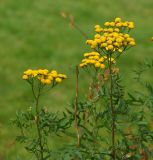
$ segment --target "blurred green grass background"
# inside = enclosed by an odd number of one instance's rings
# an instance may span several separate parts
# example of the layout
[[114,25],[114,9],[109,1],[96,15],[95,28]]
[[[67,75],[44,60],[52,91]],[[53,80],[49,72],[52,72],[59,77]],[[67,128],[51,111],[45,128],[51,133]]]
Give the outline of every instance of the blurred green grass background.
[[[44,105],[50,108],[54,111],[61,110],[68,106],[69,103],[75,94],[74,72],[71,66],[79,63],[82,57],[83,53],[89,51],[89,49],[85,44],[84,38],[75,30],[68,25],[60,16],[60,12],[66,12],[70,13],[74,16],[75,20],[79,27],[91,37],[93,36],[94,32],[93,28],[95,24],[103,24],[103,22],[112,20],[116,17],[120,17],[125,20],[134,21],[136,25],[136,29],[131,33],[136,40],[137,46],[128,51],[128,53],[120,58],[118,64],[122,73],[124,83],[127,87],[127,90],[132,90],[136,84],[134,83],[132,70],[134,70],[138,62],[141,62],[146,59],[153,59],[153,43],[149,40],[153,35],[153,0],[132,0],[134,1],[122,0],[111,1],[105,0],[55,0],[1,0],[0,9],[0,80],[1,84],[0,91],[0,160],[15,160],[17,156],[22,156],[23,160],[29,156],[22,147],[14,142],[15,136],[18,131],[11,125],[10,120],[15,117],[16,110],[23,110],[29,107],[32,102],[32,97],[30,87],[21,78],[22,72],[28,68],[43,68],[56,69],[60,72],[64,72],[68,75],[69,79],[52,91],[42,100]],[[87,78],[81,77],[80,83],[82,92],[86,88]],[[58,143],[53,145],[58,145]]]

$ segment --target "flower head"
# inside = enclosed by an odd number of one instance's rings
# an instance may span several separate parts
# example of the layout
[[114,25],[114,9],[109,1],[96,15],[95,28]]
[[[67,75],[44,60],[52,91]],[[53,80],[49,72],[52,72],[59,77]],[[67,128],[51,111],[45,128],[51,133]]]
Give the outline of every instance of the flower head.
[[95,28],[96,34],[93,39],[85,41],[92,49],[101,49],[107,52],[112,52],[112,53],[116,52],[120,53],[131,47],[135,46],[136,44],[135,40],[128,34],[130,30],[135,28],[135,26],[133,22],[125,21],[123,22],[121,18],[117,17],[114,21],[110,22],[108,22],[108,21],[104,23],[104,27],[103,28],[99,25],[96,25]]
[[104,57],[106,56],[102,57],[98,52],[88,52],[90,53],[85,53],[84,55],[84,59],[82,61],[80,65],[81,68],[89,66],[92,66],[98,69],[100,68],[102,69],[106,68],[105,67],[104,61],[108,58]]
[[45,85],[49,85],[53,83],[52,82],[58,83],[63,82],[61,81],[65,79],[68,77],[64,74],[59,73],[55,70],[52,70],[50,71],[46,69],[41,69],[35,70],[29,69],[25,71],[24,72],[22,78],[24,80],[26,80],[30,82],[30,81],[36,79],[34,80],[38,80],[41,84]]

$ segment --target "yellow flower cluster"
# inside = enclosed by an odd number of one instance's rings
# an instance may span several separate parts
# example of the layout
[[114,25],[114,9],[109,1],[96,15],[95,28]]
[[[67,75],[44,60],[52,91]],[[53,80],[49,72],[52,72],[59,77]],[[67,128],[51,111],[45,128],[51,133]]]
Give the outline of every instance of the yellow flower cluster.
[[57,73],[57,71],[55,70],[50,71],[46,69],[41,69],[35,70],[30,69],[26,70],[23,74],[22,79],[25,80],[29,80],[33,78],[35,78],[39,80],[42,84],[47,85],[51,84],[54,80],[57,84],[58,83],[62,82],[62,80],[67,78],[67,76],[66,75]]
[[[102,56],[97,52],[89,52],[91,53],[86,53],[84,54],[84,58],[81,63],[80,66],[81,68],[86,67],[89,65],[89,66],[93,65],[95,68],[99,68],[104,69],[105,68],[105,64],[104,63],[107,59],[107,57],[106,56]],[[111,62],[114,63],[115,63],[115,62],[114,58],[111,58]]]
[[104,26],[109,27],[118,27],[118,28],[122,27],[126,27],[130,29],[133,29],[135,27],[133,22],[126,21],[124,22],[121,21],[121,18],[117,17],[118,18],[115,18],[114,22],[106,22],[105,21]]
[[[105,22],[104,25],[106,27],[112,27],[117,29],[114,29],[118,31],[117,27],[118,28],[120,28],[121,29],[126,27],[126,28],[130,29],[134,29],[135,27],[134,23],[132,22],[127,21],[123,22],[122,22],[121,18],[117,17],[118,18],[114,18],[116,19],[112,22]],[[101,28],[100,25],[96,25],[95,27],[95,31],[98,33],[100,33],[104,31],[105,31],[106,28]]]
[[86,43],[91,46],[92,49],[100,48],[106,51],[108,51],[115,52],[115,51],[119,52],[123,52],[127,47],[134,46],[136,45],[134,38],[133,38],[127,33],[125,33],[122,31],[126,29],[124,28],[132,29],[134,28],[134,24],[135,23],[126,21],[127,22],[122,22],[120,18],[115,18],[115,21],[113,22],[105,22],[104,25],[106,27],[102,28],[101,29],[100,25],[96,25],[95,27],[95,31],[98,33],[95,35],[93,40],[87,40]]

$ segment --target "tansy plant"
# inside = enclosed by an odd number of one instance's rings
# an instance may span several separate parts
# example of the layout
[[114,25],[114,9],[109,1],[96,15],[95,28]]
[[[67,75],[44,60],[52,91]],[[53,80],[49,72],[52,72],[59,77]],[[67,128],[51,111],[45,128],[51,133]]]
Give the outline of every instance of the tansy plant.
[[27,112],[18,112],[14,121],[18,128],[19,127],[21,131],[21,135],[17,137],[17,140],[22,143],[25,143],[25,147],[27,151],[34,154],[37,160],[45,160],[49,156],[51,151],[49,148],[48,139],[47,139],[49,135],[53,133],[58,134],[58,132],[64,130],[67,125],[63,123],[65,119],[63,119],[62,123],[60,118],[58,118],[56,114],[51,113],[47,111],[47,108],[41,107],[39,103],[40,101],[40,97],[45,93],[60,83],[65,79],[68,77],[64,74],[60,74],[55,70],[40,69],[36,70],[28,69],[23,74],[22,79],[29,83],[31,87],[34,99],[34,107],[30,107]]
[[[148,160],[148,156],[153,157],[152,151],[153,145],[149,142],[153,140],[153,132],[152,121],[153,109],[152,111],[153,102],[152,98],[153,92],[153,88],[150,84],[142,82],[140,76],[146,70],[152,68],[152,63],[147,63],[141,66],[136,72],[136,80],[141,84],[147,88],[147,95],[142,94],[139,92],[135,95],[129,93],[126,99],[124,95],[124,88],[121,83],[121,80],[117,63],[120,56],[125,54],[127,50],[136,45],[134,38],[130,35],[130,31],[135,27],[133,22],[125,21],[124,22],[119,18],[115,18],[115,20],[111,22],[106,22],[101,26],[96,24],[95,29],[96,35],[91,39],[86,40],[86,44],[90,46],[91,52],[84,53],[84,57],[80,64],[76,66],[76,95],[70,106],[62,114],[52,113],[45,108],[40,106],[40,96],[52,88],[60,83],[67,78],[66,75],[57,73],[55,70],[49,71],[45,69],[32,70],[30,69],[24,72],[22,78],[30,84],[35,102],[35,106],[31,108],[26,112],[18,112],[14,121],[14,123],[21,129],[21,135],[17,137],[17,140],[25,144],[25,147],[29,152],[34,154],[37,160],[141,160]],[[82,69],[88,72],[91,79],[88,92],[83,100],[80,97],[79,86],[80,78],[80,73]],[[49,135],[53,134],[60,135],[62,132],[64,137],[69,138],[70,142],[55,150],[50,149],[50,140]],[[70,23],[86,38],[88,38],[74,22]],[[145,109],[150,112],[151,122],[147,119],[145,111]],[[66,16],[64,13],[64,19]],[[69,18],[72,21],[72,17]]]
[[[119,69],[115,67],[116,62],[120,55],[130,48],[136,45],[135,40],[129,34],[130,30],[134,28],[134,23],[126,21],[124,22],[121,21],[121,18],[115,18],[114,22],[105,22],[103,28],[99,25],[95,25],[95,30],[96,34],[93,39],[85,41],[94,51],[84,54],[84,58],[81,63],[79,67],[89,70],[93,73],[94,71],[94,76],[92,77],[93,81],[90,88],[91,95],[89,100],[94,104],[94,109],[92,109],[95,117],[95,124],[92,125],[98,130],[95,136],[95,140],[99,141],[97,138],[101,128],[106,127],[109,131],[107,134],[111,133],[111,144],[110,148],[111,152],[107,154],[110,155],[113,160],[115,160],[117,156],[116,153],[118,148],[117,143],[116,137],[117,127],[117,109],[121,108],[121,104],[123,97],[122,88],[119,83],[119,77],[118,73]],[[107,117],[109,123],[107,127],[104,124],[100,127],[96,127],[98,120],[99,119],[103,120],[104,117],[99,117],[99,113]],[[97,109],[96,103],[101,100],[103,98],[103,106],[99,106],[99,110],[103,108],[105,111],[105,114]],[[94,131],[95,133],[95,128]]]

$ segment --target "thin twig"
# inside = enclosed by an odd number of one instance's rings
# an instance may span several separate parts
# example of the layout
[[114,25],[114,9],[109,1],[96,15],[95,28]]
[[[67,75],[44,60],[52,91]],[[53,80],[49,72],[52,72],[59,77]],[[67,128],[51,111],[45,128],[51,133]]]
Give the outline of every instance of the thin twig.
[[[68,14],[64,13],[66,12],[61,12],[61,15],[65,20],[67,22],[75,29],[83,36],[85,40],[88,40],[89,39],[86,33],[75,23],[74,18],[72,15]],[[96,49],[97,48],[93,49],[95,51],[99,53],[101,53]]]
[[80,147],[80,133],[78,123],[78,116],[77,118],[78,114],[78,84],[79,70],[77,65],[76,68],[76,90],[75,105],[74,117],[75,119],[75,127],[77,135],[77,147]]
[[87,40],[88,38],[87,34],[75,23],[74,18],[73,16],[64,12],[61,12],[61,16],[63,17],[66,22],[67,22],[74,28]]

